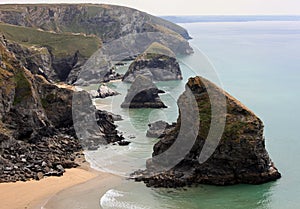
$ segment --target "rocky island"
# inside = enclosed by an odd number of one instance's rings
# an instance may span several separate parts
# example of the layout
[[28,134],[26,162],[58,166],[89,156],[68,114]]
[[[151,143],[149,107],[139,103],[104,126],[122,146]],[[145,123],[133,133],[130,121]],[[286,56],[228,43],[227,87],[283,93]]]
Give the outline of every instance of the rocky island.
[[128,82],[133,82],[138,75],[142,75],[150,78],[151,80],[155,81],[182,80],[182,75],[178,61],[176,59],[176,55],[167,47],[161,44],[154,42],[149,46],[145,52],[138,56],[130,66],[123,78],[123,81]]
[[148,78],[143,76],[144,75],[138,75],[134,81],[131,85],[125,98],[125,100],[121,105],[122,108],[167,108],[161,100],[158,94],[160,93],[164,93],[164,92],[158,89],[152,81]]
[[[177,122],[171,129],[166,129],[159,142],[155,144],[153,151],[152,158],[147,161],[147,169],[143,171],[138,171],[132,176],[138,181],[144,181],[147,186],[162,187],[179,187],[194,184],[202,184],[229,185],[241,183],[250,184],[259,184],[278,179],[281,175],[270,158],[265,148],[265,139],[263,135],[263,123],[254,113],[230,95],[207,80],[201,77],[190,78],[186,86],[186,91],[182,94],[178,100],[178,104],[180,112]],[[201,162],[201,154],[208,154],[204,148],[208,149],[213,146],[214,136],[207,141],[212,120],[217,123],[222,120],[222,113],[225,118],[225,122],[224,131],[210,156],[206,156],[205,160]],[[215,118],[212,117],[212,100],[216,104],[218,116]],[[220,112],[222,95],[225,99],[227,112]],[[194,125],[192,118],[198,113],[200,120],[200,123]],[[189,106],[194,98],[197,106]],[[185,151],[186,144],[191,144],[191,148]],[[164,152],[168,152],[170,150],[174,151],[164,156]],[[173,159],[181,155],[177,162]],[[193,135],[194,128],[197,132]]]

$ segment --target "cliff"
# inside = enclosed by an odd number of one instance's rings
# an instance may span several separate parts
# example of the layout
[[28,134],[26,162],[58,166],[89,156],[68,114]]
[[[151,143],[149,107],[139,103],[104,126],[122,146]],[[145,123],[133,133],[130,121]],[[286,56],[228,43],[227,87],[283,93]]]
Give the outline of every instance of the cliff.
[[[83,146],[90,146],[92,139],[87,139],[90,141],[83,141],[76,135],[72,116],[73,110],[73,98],[74,92],[68,89],[60,88],[50,83],[43,77],[39,75],[34,75],[28,70],[16,59],[16,55],[9,50],[9,44],[5,38],[1,35],[0,40],[0,148],[0,182],[25,181],[33,178],[38,180],[49,175],[62,175],[65,168],[69,168],[78,166],[77,161]],[[100,121],[95,132],[99,134],[106,143],[113,141],[118,141],[122,139],[118,134],[111,115],[94,109],[93,113],[96,121]],[[93,144],[93,148],[98,145],[97,138]],[[89,93],[76,93],[82,95]]]
[[148,77],[152,80],[157,81],[178,80],[182,80],[182,75],[179,64],[174,53],[169,48],[158,43],[154,42],[149,46],[145,52],[140,55],[132,62],[124,76],[122,81],[129,82],[133,82],[138,75],[142,75]]
[[[139,181],[144,181],[148,186],[165,187],[175,187],[196,184],[228,185],[241,183],[252,184],[259,184],[275,180],[282,177],[271,160],[265,147],[265,140],[263,136],[263,123],[255,114],[233,97],[204,78],[198,77],[190,78],[186,86],[186,90],[180,97],[178,101],[180,112],[177,122],[171,129],[166,129],[159,142],[155,144],[153,151],[152,158],[147,161],[147,169],[144,171],[138,171],[133,176]],[[218,139],[218,133],[220,133],[220,139]]]
[[15,53],[17,59],[20,60],[23,65],[33,73],[37,73],[52,81],[56,82],[60,81],[72,83],[76,81],[80,70],[80,66],[84,64],[88,58],[100,48],[102,43],[100,39],[96,37],[87,37],[83,35],[63,34],[56,34],[51,32],[43,31],[35,28],[31,28],[0,23],[0,32],[4,35],[8,42],[7,46],[9,50]]
[[[77,80],[81,73],[89,69],[91,65],[83,66],[91,56],[91,55],[101,48],[105,55],[105,61],[108,62],[121,55],[121,59],[131,57],[143,52],[149,43],[157,41],[171,48],[175,53],[184,54],[189,54],[193,52],[186,39],[190,38],[186,30],[177,25],[162,19],[137,10],[125,7],[106,5],[80,4],[61,4],[55,5],[48,4],[46,5],[0,5],[0,30],[8,39],[21,45],[29,49],[19,54],[20,58],[24,60],[24,64],[40,66],[43,75],[52,80],[73,83]],[[94,66],[97,72],[102,71],[108,72],[112,66],[108,63],[103,66]],[[28,56],[35,56],[38,54],[33,64],[28,62]],[[30,50],[31,47],[36,47],[40,52]],[[41,67],[40,62],[46,63],[48,67]],[[132,40],[137,40],[133,44]],[[102,80],[99,75],[98,80]],[[122,41],[121,44],[116,40]]]
[[84,33],[88,35],[93,34],[99,36],[104,43],[135,32],[139,33],[147,31],[150,32],[155,32],[161,30],[168,30],[177,34],[186,39],[190,38],[187,31],[181,27],[165,20],[131,8],[119,6],[100,4],[60,4],[34,5],[31,4],[27,5],[1,5],[0,10],[0,20],[5,23],[27,27],[38,28],[47,31],[53,31],[59,33],[65,32],[78,33]]

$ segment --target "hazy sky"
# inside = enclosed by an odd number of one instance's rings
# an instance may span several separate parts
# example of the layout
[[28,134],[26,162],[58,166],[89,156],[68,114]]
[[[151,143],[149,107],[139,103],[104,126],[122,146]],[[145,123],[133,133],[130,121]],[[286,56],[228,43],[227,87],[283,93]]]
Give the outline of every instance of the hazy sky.
[[104,3],[115,4],[132,7],[156,15],[193,15],[222,14],[226,15],[231,14],[291,14],[296,14],[300,15],[300,0],[86,0],[88,1],[82,0],[0,0],[0,3]]

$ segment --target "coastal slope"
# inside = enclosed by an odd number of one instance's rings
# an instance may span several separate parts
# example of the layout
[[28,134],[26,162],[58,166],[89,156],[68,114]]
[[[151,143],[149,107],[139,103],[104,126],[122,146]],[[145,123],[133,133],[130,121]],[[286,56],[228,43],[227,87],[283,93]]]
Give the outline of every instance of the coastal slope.
[[[189,54],[193,52],[187,40],[190,38],[187,31],[183,28],[175,24],[143,12],[130,8],[110,5],[84,4],[53,4],[35,5],[31,4],[29,5],[0,5],[0,31],[5,35],[7,39],[22,46],[18,48],[12,46],[18,57],[29,70],[33,71],[37,71],[45,77],[56,82],[60,81],[72,84],[78,80],[78,77],[84,78],[85,77],[101,79],[98,74],[105,75],[114,66],[109,62],[115,59],[120,60],[135,56],[143,52],[151,42],[157,41],[169,47],[177,54]],[[92,60],[92,64],[87,62],[99,49],[102,53],[103,59],[98,62]],[[84,71],[89,71],[87,76]],[[101,55],[97,55],[94,57],[101,57]],[[98,72],[103,70],[102,74]]]
[[[41,75],[34,75],[21,64],[16,58],[15,54],[8,50],[8,41],[2,36],[0,36],[0,144],[0,182],[6,182],[25,181],[33,179],[39,180],[46,176],[59,176],[63,174],[66,168],[70,168],[77,167],[82,157],[81,151],[83,146],[96,148],[102,142],[108,143],[114,141],[120,141],[122,138],[117,133],[112,116],[106,112],[95,109],[87,92],[75,92],[72,90],[64,88],[60,88],[49,82]],[[95,130],[92,129],[94,138],[82,139],[75,132],[73,113],[73,98],[75,94],[85,98],[85,107],[85,111],[92,110],[91,113],[97,121]],[[83,111],[81,114],[85,115]]]

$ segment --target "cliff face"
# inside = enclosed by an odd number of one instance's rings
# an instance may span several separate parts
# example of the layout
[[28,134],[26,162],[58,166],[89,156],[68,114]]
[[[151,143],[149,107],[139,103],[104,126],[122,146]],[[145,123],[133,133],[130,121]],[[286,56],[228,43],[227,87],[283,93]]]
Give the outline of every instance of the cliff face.
[[[183,186],[198,183],[221,185],[225,185],[242,183],[253,184],[258,184],[278,179],[281,176],[271,160],[265,148],[265,140],[263,136],[263,122],[251,111],[234,98],[204,78],[198,77],[190,78],[186,86],[186,90],[180,97],[178,101],[178,105],[180,109],[180,115],[177,122],[171,130],[166,130],[159,142],[154,146],[153,157],[147,163],[147,170],[142,172],[137,172],[140,176],[136,177],[137,180],[143,180],[148,186],[169,187]],[[212,126],[211,121],[222,121],[222,113],[226,120],[224,129],[219,142],[214,138],[207,139],[209,134],[209,130]],[[166,157],[163,162],[157,158],[169,149],[175,149],[174,155],[179,155],[185,153],[177,164],[168,169],[159,169],[172,161],[172,154]],[[217,142],[215,149],[206,161],[201,162],[201,154],[205,153],[209,147],[213,147],[213,141]],[[185,147],[191,140],[193,143],[191,147],[186,153],[184,147],[175,147],[177,141],[181,141]],[[222,100],[219,98],[225,97],[227,113],[220,111]],[[212,101],[217,105],[217,117],[212,119]],[[198,113],[200,121],[195,128],[191,118]],[[191,92],[198,106],[190,107],[191,101],[188,93]],[[194,143],[193,140],[193,134],[188,133],[197,130]],[[180,133],[185,127],[189,127],[187,133]],[[190,114],[190,118],[185,118],[182,113]]]
[[[50,83],[41,75],[34,75],[28,70],[17,60],[15,55],[9,49],[7,40],[1,36],[0,39],[0,149],[0,182],[25,181],[33,178],[40,179],[48,175],[63,175],[64,168],[77,167],[76,158],[81,155],[75,153],[82,150],[82,144],[89,146],[90,142],[86,143],[78,140],[74,130],[74,124],[72,116],[73,105],[72,103],[74,91],[60,88]],[[94,110],[93,114],[96,120],[100,121],[96,129],[106,143],[121,140],[115,128],[112,117],[106,113]]]
[[7,48],[15,54],[17,59],[21,61],[21,63],[33,73],[37,73],[52,81],[62,81],[71,83],[77,80],[78,73],[80,69],[79,67],[83,65],[90,56],[100,48],[102,42],[96,37],[87,37],[83,35],[59,34],[49,32],[41,31],[38,29],[11,25],[0,23],[0,31],[7,38]]
[[179,64],[174,53],[168,48],[160,44],[155,42],[150,45],[145,52],[138,56],[130,65],[128,70],[123,77],[123,81],[128,82],[133,82],[138,75],[142,75],[151,79],[152,80],[157,81],[180,80],[182,79],[182,75]]
[[[32,50],[23,50],[24,52],[18,54],[25,64],[36,66],[31,69],[42,71],[50,80],[73,83],[77,80],[80,73],[90,69],[90,64],[83,66],[93,53],[97,51],[103,42],[109,49],[103,49],[106,56],[104,62],[110,61],[119,55],[123,56],[122,59],[142,53],[148,45],[154,41],[159,41],[168,46],[175,52],[181,54],[189,54],[193,51],[186,40],[189,36],[186,30],[177,25],[157,17],[152,16],[143,12],[129,8],[117,6],[84,4],[74,5],[60,5],[0,5],[0,31],[5,34],[8,39],[28,48],[33,46],[42,49],[42,53],[37,54],[36,50],[32,55]],[[87,73],[87,77],[100,71],[105,71],[104,74],[112,67],[108,64],[104,66],[94,66],[95,70],[94,69]],[[40,70],[37,68],[42,61],[47,68]],[[36,56],[33,62],[28,60],[27,55]],[[131,40],[135,40],[134,44]],[[98,80],[102,80],[99,76]]]
[[46,31],[65,32],[81,33],[90,34],[94,34],[98,36],[105,42],[112,40],[131,33],[150,32],[155,32],[160,30],[157,25],[172,31],[180,35],[186,39],[190,38],[186,30],[181,27],[160,18],[155,17],[137,10],[125,7],[109,5],[101,5],[83,4],[81,5],[4,5],[0,7],[0,19],[1,21],[9,24],[30,27],[40,28]]

